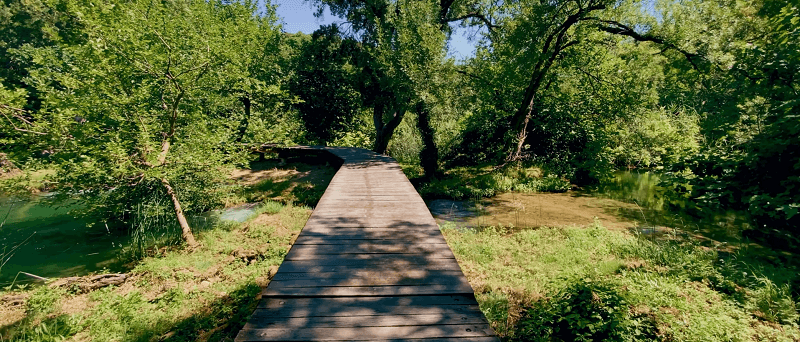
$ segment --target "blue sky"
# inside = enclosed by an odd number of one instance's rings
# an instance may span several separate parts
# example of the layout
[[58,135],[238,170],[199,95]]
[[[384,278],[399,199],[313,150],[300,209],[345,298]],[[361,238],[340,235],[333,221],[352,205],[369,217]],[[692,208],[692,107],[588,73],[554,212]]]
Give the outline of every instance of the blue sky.
[[[302,0],[274,0],[273,3],[277,5],[277,13],[283,22],[283,31],[290,33],[302,32],[309,34],[316,30],[321,25],[337,22],[344,22],[344,20],[333,15],[326,9],[321,18],[316,18],[314,15],[316,9],[310,2]],[[469,30],[456,27],[451,39],[449,49],[448,55],[457,59],[462,59],[474,55],[475,46],[475,42],[470,42],[468,37],[475,32],[475,29]]]

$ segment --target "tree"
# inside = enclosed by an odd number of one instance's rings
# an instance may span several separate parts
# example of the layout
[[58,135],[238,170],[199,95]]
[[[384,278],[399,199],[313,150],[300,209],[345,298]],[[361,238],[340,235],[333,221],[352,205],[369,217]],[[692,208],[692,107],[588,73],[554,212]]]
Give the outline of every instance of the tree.
[[440,22],[439,4],[428,1],[409,0],[397,1],[379,0],[357,1],[340,1],[318,0],[318,5],[330,7],[332,13],[347,18],[353,39],[360,42],[360,52],[354,60],[361,70],[360,89],[364,105],[373,109],[373,122],[375,130],[374,152],[385,153],[392,136],[408,110],[413,110],[425,91],[421,88],[435,71],[430,68],[431,64],[440,64],[444,56],[445,36],[439,28]]
[[[231,113],[249,114],[248,102],[265,89],[270,89],[270,70],[264,70],[264,58],[277,42],[278,34],[270,7],[264,17],[255,15],[256,5],[251,2],[173,0],[164,2],[130,1],[89,3],[83,18],[86,28],[87,44],[62,48],[62,59],[46,59],[46,51],[38,51],[42,66],[31,70],[31,77],[46,95],[38,127],[46,131],[53,144],[54,158],[60,166],[58,178],[62,195],[77,195],[88,203],[89,211],[111,220],[126,221],[135,214],[133,206],[154,194],[168,198],[185,241],[192,247],[196,242],[184,212],[205,210],[214,205],[224,178],[223,165],[239,159],[241,149],[234,144],[241,135],[242,120],[231,120]],[[53,78],[59,86],[48,86]],[[244,113],[239,109],[243,101],[245,105]]]
[[338,133],[349,130],[362,109],[361,96],[358,90],[358,68],[352,62],[353,57],[359,53],[357,43],[351,39],[344,39],[336,24],[322,27],[313,33],[311,40],[302,45],[297,61],[296,70],[290,89],[303,101],[295,105],[312,140],[324,142],[331,142]]

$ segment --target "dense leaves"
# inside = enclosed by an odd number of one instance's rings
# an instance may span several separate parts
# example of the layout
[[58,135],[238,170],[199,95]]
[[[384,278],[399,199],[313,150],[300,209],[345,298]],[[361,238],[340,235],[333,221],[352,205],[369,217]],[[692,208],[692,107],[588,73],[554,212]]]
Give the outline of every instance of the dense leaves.
[[[344,19],[342,23],[322,27],[311,35],[282,33],[270,3],[261,6],[251,1],[6,0],[0,13],[0,128],[0,150],[13,165],[57,168],[61,194],[91,199],[90,211],[110,221],[129,222],[134,207],[148,194],[174,198],[186,211],[197,212],[218,206],[225,191],[223,168],[240,161],[245,144],[265,142],[339,144],[366,147],[421,166],[427,178],[451,181],[441,170],[468,165],[510,168],[541,166],[553,178],[584,185],[607,177],[616,170],[638,168],[660,170],[671,183],[668,195],[690,200],[696,208],[728,207],[748,211],[760,228],[795,232],[800,219],[800,168],[799,133],[800,12],[795,4],[772,0],[611,1],[575,0],[502,2],[479,0],[317,0],[312,3]],[[476,31],[477,49],[474,55],[459,61],[447,57],[448,43],[457,25]]]

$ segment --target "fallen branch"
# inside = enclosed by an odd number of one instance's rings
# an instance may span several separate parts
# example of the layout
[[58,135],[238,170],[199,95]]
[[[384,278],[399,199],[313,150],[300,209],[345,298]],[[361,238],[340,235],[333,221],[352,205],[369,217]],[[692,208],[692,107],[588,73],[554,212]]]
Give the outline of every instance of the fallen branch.
[[117,286],[122,284],[127,280],[128,276],[127,274],[103,274],[101,275],[78,277],[71,277],[59,279],[49,285],[52,288],[64,288],[81,293],[85,293],[109,286]]

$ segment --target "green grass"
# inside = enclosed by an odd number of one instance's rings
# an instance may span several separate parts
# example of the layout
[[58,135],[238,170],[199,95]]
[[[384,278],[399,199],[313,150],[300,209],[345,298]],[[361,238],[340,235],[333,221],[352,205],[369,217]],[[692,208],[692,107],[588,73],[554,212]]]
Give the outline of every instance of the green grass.
[[732,253],[722,253],[686,240],[676,239],[655,241],[609,230],[597,225],[587,228],[569,227],[513,230],[494,227],[477,230],[443,227],[443,232],[475,290],[482,309],[496,330],[507,341],[589,341],[598,340],[621,341],[797,341],[800,337],[797,309],[792,286],[798,280],[796,268],[752,255],[745,249]]
[[[536,192],[561,192],[569,190],[570,186],[569,181],[555,175],[546,175],[539,167],[512,167],[496,170],[491,167],[459,167],[447,171],[443,177],[431,180],[421,185],[418,190],[421,196],[428,199],[437,198],[445,198],[458,200],[490,197],[500,193],[513,191],[525,193]],[[413,175],[418,173],[414,168],[404,167],[404,172]]]
[[267,283],[270,269],[278,266],[289,249],[292,239],[302,228],[310,213],[308,208],[269,202],[260,209],[261,214],[242,224],[221,224],[197,235],[202,246],[192,251],[167,249],[141,260],[130,273],[131,279],[119,287],[109,287],[86,294],[79,294],[43,286],[29,292],[30,296],[26,303],[26,317],[12,326],[0,328],[0,341],[60,341],[70,338],[87,341],[232,341],[254,308],[258,292]]

